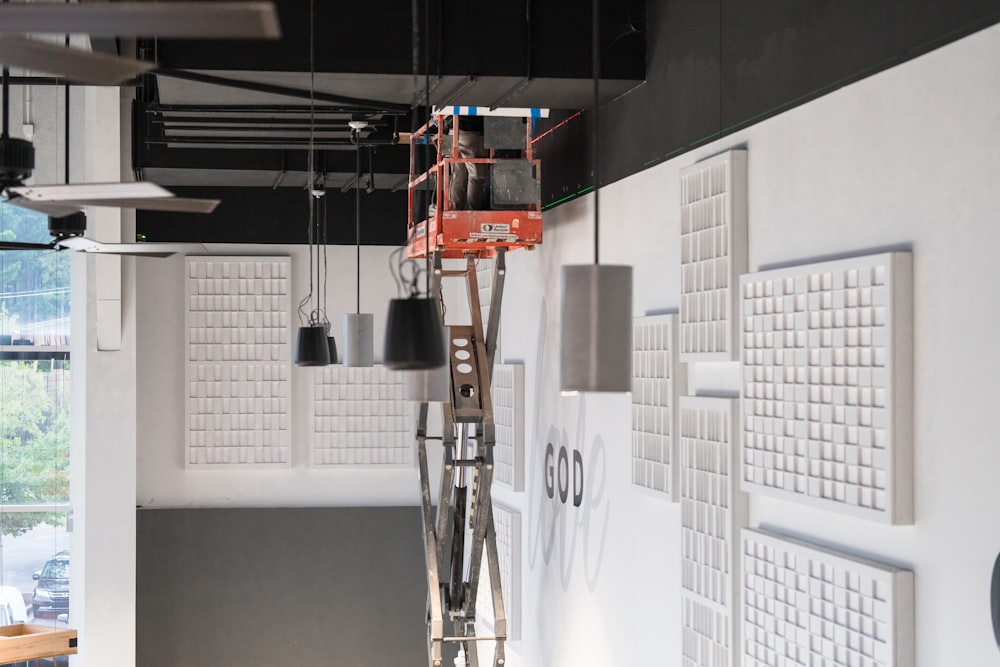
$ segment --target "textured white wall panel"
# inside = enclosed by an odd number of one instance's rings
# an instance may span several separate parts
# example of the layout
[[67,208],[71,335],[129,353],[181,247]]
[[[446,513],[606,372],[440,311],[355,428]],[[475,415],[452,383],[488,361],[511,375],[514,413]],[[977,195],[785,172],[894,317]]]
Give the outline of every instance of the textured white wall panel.
[[[507,637],[509,641],[520,639],[521,579],[521,544],[522,536],[521,515],[519,511],[493,501],[493,509],[501,584],[508,629]],[[494,617],[487,558],[484,552],[476,602],[477,622],[481,622],[486,630],[493,631]],[[482,664],[486,664],[483,653],[480,647]],[[490,644],[489,651],[494,650]]]
[[742,276],[742,398],[743,488],[894,524],[912,522],[912,270],[910,253],[886,253],[760,272]]
[[788,667],[800,665],[821,665],[825,667],[914,667],[914,596],[912,572],[872,561],[860,559],[769,532],[749,529],[742,532],[745,644],[744,667]]
[[677,356],[677,330],[678,314],[664,314],[633,319],[632,399],[632,484],[661,493],[668,498],[677,500],[677,446],[676,427],[678,395],[686,383]]
[[404,376],[381,365],[370,367],[348,367],[333,365],[309,370],[313,373],[312,427],[310,442],[312,466],[362,465],[412,465],[415,428],[411,402],[403,399]]
[[495,423],[494,481],[505,485],[518,492],[524,491],[524,366],[520,364],[494,364],[492,383],[492,397]]
[[680,352],[682,361],[735,360],[737,347],[733,322],[738,306],[738,296],[734,289],[739,277],[747,269],[747,156],[745,150],[731,150],[697,163],[681,171],[680,197],[681,201],[681,251]]
[[217,257],[186,257],[186,437],[186,466],[191,467],[218,468],[233,466],[290,467],[290,293],[288,257]]
[[738,530],[746,525],[747,498],[739,489],[736,474],[738,460],[737,403],[736,399],[681,397],[679,419],[681,473],[680,486],[682,565],[682,646],[684,667],[734,667],[740,641],[736,620],[739,601],[737,562],[739,551]]

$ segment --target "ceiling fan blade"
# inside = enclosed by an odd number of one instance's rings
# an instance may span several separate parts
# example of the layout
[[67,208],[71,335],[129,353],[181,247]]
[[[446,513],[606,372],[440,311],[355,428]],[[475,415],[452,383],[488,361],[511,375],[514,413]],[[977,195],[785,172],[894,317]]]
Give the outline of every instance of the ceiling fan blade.
[[279,39],[281,32],[274,3],[257,1],[239,2],[128,2],[124,1],[81,4],[30,3],[4,4],[0,7],[0,31],[22,33],[88,34],[97,37],[133,36],[138,37],[264,39]]
[[156,211],[205,214],[213,212],[221,200],[173,197],[165,198],[116,198],[79,201],[79,205],[112,207]]
[[8,199],[7,203],[18,207],[36,211],[46,215],[58,218],[65,217],[73,214],[81,210],[79,207],[56,204],[48,202],[38,202],[30,200],[20,196],[13,196]]
[[58,246],[82,252],[116,255],[159,257],[168,257],[177,253],[199,253],[206,252],[205,245],[194,243],[101,243],[85,237],[71,237],[57,242]]
[[76,206],[86,205],[95,200],[166,198],[174,197],[169,191],[151,182],[137,182],[133,183],[93,183],[58,185],[26,186],[13,186],[8,188],[8,192],[35,202],[70,202]]
[[52,43],[37,41],[16,36],[0,34],[0,63],[60,76],[75,82],[97,85],[117,85],[152,69],[155,64],[101,53],[91,52]]
[[48,244],[25,242],[8,242],[0,241],[0,251],[5,250],[51,250],[55,249],[52,244]]

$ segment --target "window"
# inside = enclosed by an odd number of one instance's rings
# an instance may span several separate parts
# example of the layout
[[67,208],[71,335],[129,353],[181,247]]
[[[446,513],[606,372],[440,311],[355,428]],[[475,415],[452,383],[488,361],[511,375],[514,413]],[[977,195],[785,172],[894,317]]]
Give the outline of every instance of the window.
[[[2,623],[33,622],[63,624],[59,616],[68,609],[69,483],[69,379],[70,253],[41,250],[26,251],[0,250],[0,599],[4,613],[0,614]],[[0,241],[48,242],[47,216],[0,201]]]

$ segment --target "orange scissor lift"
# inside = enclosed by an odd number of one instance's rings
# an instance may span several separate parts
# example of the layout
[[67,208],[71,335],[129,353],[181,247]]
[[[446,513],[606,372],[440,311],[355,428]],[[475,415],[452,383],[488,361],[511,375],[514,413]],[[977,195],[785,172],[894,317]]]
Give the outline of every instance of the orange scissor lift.
[[[497,248],[513,249],[522,248],[532,249],[542,241],[542,214],[539,194],[519,208],[476,210],[456,210],[448,199],[453,169],[465,163],[487,164],[494,178],[499,168],[520,166],[527,162],[537,183],[540,179],[540,160],[534,159],[531,140],[534,118],[541,116],[538,109],[523,109],[525,117],[523,155],[515,158],[497,157],[498,151],[490,148],[488,158],[461,158],[458,149],[460,133],[459,122],[460,112],[475,109],[468,107],[449,107],[450,114],[437,109],[429,121],[411,135],[410,168],[408,196],[408,220],[407,253],[410,258],[421,258],[436,251],[444,258],[461,258],[472,252],[477,258],[495,257]],[[433,148],[427,150],[436,156],[424,171],[419,171],[421,152],[429,142]],[[437,207],[430,207],[417,196],[418,191],[432,189]],[[453,135],[445,135],[444,129],[446,116],[452,116]],[[430,241],[424,236],[429,229]]]
[[[498,110],[501,120],[489,126],[490,117],[484,118],[484,144],[505,147],[490,149],[488,157],[464,159],[458,155],[459,115],[472,115],[466,106],[443,113],[435,111],[429,122],[411,135],[409,195],[408,257],[429,259],[431,266],[429,296],[440,300],[442,278],[464,279],[472,324],[449,324],[450,401],[442,402],[442,436],[428,435],[428,402],[419,403],[416,434],[419,478],[421,486],[423,535],[428,582],[428,667],[444,667],[446,644],[459,644],[462,667],[480,667],[478,642],[493,642],[493,654],[486,663],[491,667],[504,667],[508,631],[491,497],[494,464],[495,424],[490,381],[498,338],[507,251],[522,248],[532,249],[543,240],[539,181],[540,165],[531,152],[532,121],[546,112],[540,109]],[[488,163],[488,210],[454,210],[447,197],[453,169],[464,163]],[[482,316],[475,260],[494,257],[489,313]],[[441,490],[436,508],[431,501],[428,442],[438,440],[442,446]],[[490,596],[492,632],[485,636],[477,636],[477,609],[481,574]],[[465,259],[464,268],[445,268],[442,259]],[[456,133],[449,139],[443,131],[447,114]],[[520,116],[525,118],[523,143],[516,139],[522,124]]]

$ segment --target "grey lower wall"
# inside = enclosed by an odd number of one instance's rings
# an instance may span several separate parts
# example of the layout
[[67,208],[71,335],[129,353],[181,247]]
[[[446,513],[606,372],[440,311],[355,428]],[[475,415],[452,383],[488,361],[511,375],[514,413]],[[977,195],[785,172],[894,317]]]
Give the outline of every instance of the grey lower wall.
[[291,665],[359,665],[385,667],[426,663],[426,591],[419,512],[415,507],[369,508],[306,508],[139,510],[137,520],[137,665],[144,667],[219,667]]

